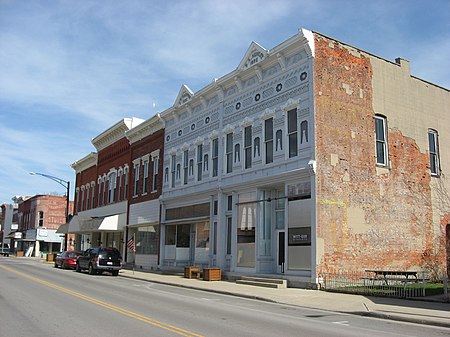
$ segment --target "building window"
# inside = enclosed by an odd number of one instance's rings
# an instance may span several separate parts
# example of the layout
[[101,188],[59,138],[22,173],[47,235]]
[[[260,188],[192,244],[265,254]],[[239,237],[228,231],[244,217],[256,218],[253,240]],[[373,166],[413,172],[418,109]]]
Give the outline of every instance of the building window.
[[254,146],[253,155],[256,159],[256,157],[260,157],[260,138],[258,137],[257,136],[254,140]]
[[93,181],[91,184],[91,208],[92,208],[96,207],[94,205],[95,189],[95,184]]
[[209,170],[208,164],[209,162],[209,158],[208,154],[205,154],[204,157],[204,164],[203,168],[204,172],[208,172]]
[[265,163],[268,164],[273,162],[273,118],[270,118],[265,120],[264,125],[264,133],[265,153]]
[[282,136],[282,130],[278,129],[276,133],[276,151],[282,151],[283,147]]
[[203,144],[202,146],[201,144],[197,146],[197,181],[201,181],[202,179],[202,166],[203,160]]
[[235,153],[234,156],[234,161],[235,163],[239,163],[240,161],[240,145],[239,143],[234,146]]
[[85,209],[89,209],[90,196],[89,194],[90,188],[89,184],[87,185],[86,186],[86,200]]
[[287,127],[288,133],[289,158],[291,158],[297,156],[298,152],[297,131],[297,109],[293,109],[288,111]]
[[387,136],[386,121],[385,117],[379,116],[375,116],[375,122],[376,144],[376,161],[378,165],[386,166],[388,162]]
[[252,166],[252,126],[246,126],[244,130],[244,165],[245,169],[251,168]]
[[232,172],[233,162],[233,133],[230,133],[226,134],[226,142],[225,146],[226,160],[226,173],[230,173]]
[[195,175],[194,174],[194,161],[195,160],[191,159],[189,161],[189,176]]
[[124,187],[123,196],[123,200],[127,200],[128,185],[129,181],[129,171],[128,166],[124,168]]
[[189,159],[188,150],[185,150],[183,153],[183,183],[185,186],[188,182],[188,175]]
[[172,155],[171,158],[171,187],[173,188],[175,187],[175,183],[176,165],[176,155]]
[[39,211],[39,217],[38,221],[39,227],[43,227],[44,225],[44,213],[43,211]]
[[113,203],[114,201],[116,189],[116,174],[117,173],[113,172],[109,175],[108,194],[108,203]]
[[140,170],[140,166],[139,164],[135,164],[134,167],[134,187],[133,194],[135,197],[138,193]]
[[143,178],[143,193],[147,193],[148,191],[148,185],[149,167],[149,161],[147,158],[143,163],[144,167]]
[[308,141],[308,122],[305,120],[301,122],[300,126],[301,136],[300,142],[302,145],[305,141],[306,144]]
[[81,211],[85,210],[84,209],[85,203],[85,191],[84,186],[82,186],[81,191]]
[[158,175],[159,158],[158,157],[154,157],[156,158],[153,158],[153,168],[152,185],[152,192],[157,191]]
[[438,135],[437,131],[430,129],[428,132],[429,147],[430,163],[430,170],[432,175],[439,176],[440,174],[440,167],[438,139]]
[[122,188],[123,172],[120,170],[119,169],[118,176],[118,186],[117,201],[121,201]]
[[218,138],[216,138],[212,140],[212,176],[215,177],[218,175]]
[[103,183],[102,179],[100,176],[98,183],[99,186],[98,191],[98,207],[102,206],[102,197]]

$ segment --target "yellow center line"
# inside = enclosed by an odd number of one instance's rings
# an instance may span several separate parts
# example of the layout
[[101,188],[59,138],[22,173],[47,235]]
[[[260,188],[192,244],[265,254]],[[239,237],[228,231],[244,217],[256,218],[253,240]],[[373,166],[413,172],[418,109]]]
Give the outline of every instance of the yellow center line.
[[63,287],[57,285],[31,276],[21,272],[15,270],[11,268],[0,265],[0,268],[11,272],[46,286],[60,291],[70,295],[89,302],[116,312],[135,319],[174,333],[182,336],[191,337],[202,337],[202,335],[191,332],[163,322],[158,321],[153,319],[125,309],[114,305],[82,294]]

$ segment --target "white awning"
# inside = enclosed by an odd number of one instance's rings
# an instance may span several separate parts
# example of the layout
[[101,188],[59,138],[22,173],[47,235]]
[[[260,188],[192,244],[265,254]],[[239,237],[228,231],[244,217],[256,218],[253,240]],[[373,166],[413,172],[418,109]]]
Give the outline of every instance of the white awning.
[[83,217],[85,218],[77,217],[76,221],[73,217],[72,220],[69,224],[69,233],[84,233],[88,232],[109,231],[121,231],[125,229],[126,223],[126,213],[121,213],[119,214],[101,217]]
[[56,233],[61,234],[67,234],[69,229],[69,223],[66,223],[62,225],[56,230]]

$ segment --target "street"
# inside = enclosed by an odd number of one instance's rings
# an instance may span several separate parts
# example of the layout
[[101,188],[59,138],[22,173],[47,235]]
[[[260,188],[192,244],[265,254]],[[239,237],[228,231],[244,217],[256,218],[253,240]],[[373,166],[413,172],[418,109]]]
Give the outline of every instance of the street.
[[0,337],[21,336],[212,336],[431,336],[448,336],[449,329],[330,312],[277,304],[176,287],[113,276],[107,274],[94,276],[69,270],[56,269],[51,265],[32,258],[0,258]]

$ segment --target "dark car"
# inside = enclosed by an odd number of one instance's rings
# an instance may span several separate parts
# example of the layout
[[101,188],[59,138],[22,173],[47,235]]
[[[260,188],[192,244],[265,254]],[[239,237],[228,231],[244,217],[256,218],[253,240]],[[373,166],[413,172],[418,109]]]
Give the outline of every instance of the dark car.
[[122,258],[119,250],[115,248],[110,248],[96,247],[85,250],[82,254],[77,257],[76,266],[76,271],[80,272],[83,270],[88,270],[89,274],[93,275],[98,274],[104,271],[111,272],[113,276],[117,276],[119,273],[119,271],[122,267]]
[[54,263],[55,268],[59,267],[63,269],[72,268],[70,269],[75,269],[76,267],[76,263],[77,257],[82,253],[75,251],[64,251],[56,256]]

